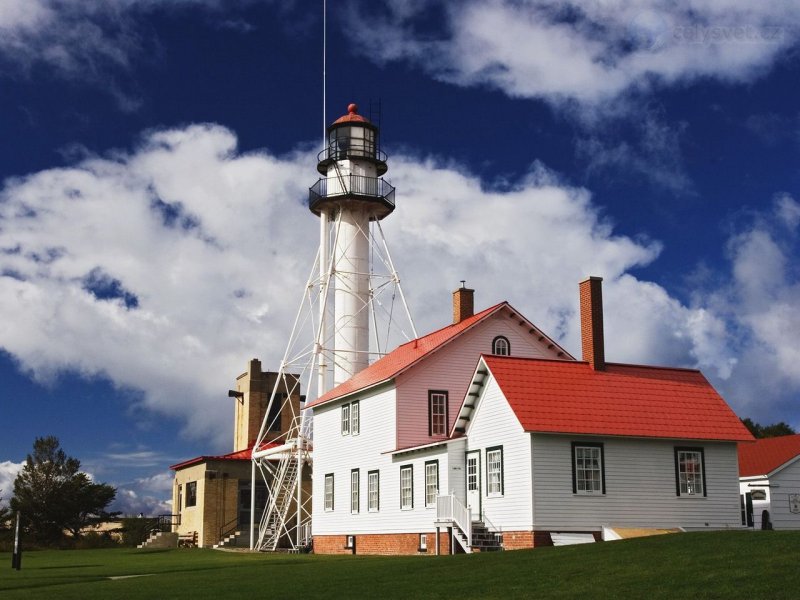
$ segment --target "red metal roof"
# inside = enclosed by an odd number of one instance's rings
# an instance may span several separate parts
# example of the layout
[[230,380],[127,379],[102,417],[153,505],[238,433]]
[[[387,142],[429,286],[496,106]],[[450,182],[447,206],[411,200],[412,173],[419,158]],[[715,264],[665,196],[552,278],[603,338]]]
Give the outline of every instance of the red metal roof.
[[348,105],[348,114],[342,116],[336,120],[335,120],[333,124],[348,122],[355,122],[370,123],[370,121],[361,115],[357,114],[358,108],[357,104],[353,103]]
[[450,325],[404,344],[320,397],[308,403],[305,408],[315,407],[341,397],[392,379],[424,357],[439,348],[482,320],[504,307],[509,306],[507,302],[502,302],[461,321]]
[[[176,470],[204,462],[211,461],[250,461],[253,448],[251,447],[235,452],[222,455],[199,456],[170,466],[170,470]],[[261,445],[260,449],[263,450],[275,447],[279,444],[274,442]]]
[[738,449],[740,476],[767,475],[794,458],[800,455],[800,434],[796,434],[771,438],[759,439],[753,444],[740,445]]
[[606,371],[594,371],[587,362],[484,356],[485,361],[524,429],[533,432],[707,440],[752,441],[752,436],[740,420],[701,373],[695,370],[607,363]]

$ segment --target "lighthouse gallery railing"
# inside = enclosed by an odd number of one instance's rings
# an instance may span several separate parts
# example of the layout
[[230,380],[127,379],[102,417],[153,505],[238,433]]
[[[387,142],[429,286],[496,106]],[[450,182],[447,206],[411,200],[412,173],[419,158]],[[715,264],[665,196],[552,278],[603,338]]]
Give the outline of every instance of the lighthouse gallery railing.
[[379,199],[394,207],[395,188],[382,178],[370,177],[350,174],[339,177],[320,178],[309,190],[309,207],[313,207],[318,202],[327,198],[350,195]]

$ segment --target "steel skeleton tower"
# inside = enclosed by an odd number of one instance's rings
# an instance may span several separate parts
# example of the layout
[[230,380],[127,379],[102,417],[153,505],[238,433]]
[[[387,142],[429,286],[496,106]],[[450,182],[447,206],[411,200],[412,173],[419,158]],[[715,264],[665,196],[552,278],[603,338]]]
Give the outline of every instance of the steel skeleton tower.
[[[253,453],[251,549],[274,550],[281,543],[297,549],[310,541],[310,494],[303,487],[303,470],[312,464],[312,425],[309,411],[296,409],[298,398],[316,398],[355,375],[389,350],[389,344],[414,338],[416,334],[379,222],[394,211],[394,188],[381,177],[387,172],[386,156],[379,148],[379,129],[359,113],[356,104],[349,104],[347,113],[327,127],[325,147],[318,157],[317,171],[323,176],[309,189],[308,207],[320,220],[320,244],[315,263],[308,280],[290,339]],[[255,495],[258,471],[269,491],[265,508],[257,505]],[[289,412],[292,426],[280,436],[271,435],[275,419]],[[255,514],[262,511],[256,533]],[[397,299],[402,303],[402,310],[394,310]],[[398,340],[390,339],[395,333],[403,337]],[[300,384],[306,386],[301,396]]]

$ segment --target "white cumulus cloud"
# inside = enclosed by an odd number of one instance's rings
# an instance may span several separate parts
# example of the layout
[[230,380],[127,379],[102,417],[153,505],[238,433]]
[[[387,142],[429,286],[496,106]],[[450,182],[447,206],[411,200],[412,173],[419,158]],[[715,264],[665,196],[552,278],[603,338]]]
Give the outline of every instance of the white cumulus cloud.
[[[147,133],[135,149],[86,158],[72,167],[48,170],[7,181],[0,195],[0,313],[0,345],[34,378],[45,379],[65,370],[107,378],[120,387],[142,390],[142,408],[178,417],[186,424],[184,434],[208,439],[211,447],[225,448],[230,436],[230,405],[219,400],[250,357],[262,357],[265,368],[277,368],[316,250],[318,226],[302,201],[315,177],[313,152],[277,156],[264,152],[241,154],[231,131],[216,125],[196,125]],[[773,360],[763,361],[764,373],[778,373],[797,390],[798,382],[791,374],[797,288],[784,246],[758,225],[731,240],[732,281],[729,294],[703,292],[687,305],[659,285],[636,277],[634,269],[657,260],[662,244],[645,236],[621,235],[585,189],[568,185],[540,164],[518,181],[492,187],[452,162],[406,155],[393,157],[389,178],[398,188],[398,209],[383,225],[421,334],[450,322],[450,293],[462,278],[477,290],[478,308],[506,299],[578,355],[577,282],[587,275],[604,276],[608,360],[700,367],[717,382],[739,381],[753,362],[743,360],[754,346],[731,341],[743,337],[768,350]],[[796,229],[794,200],[779,201],[772,219]],[[784,396],[768,385],[759,396],[764,413]],[[728,399],[737,407],[745,405],[740,387],[732,387]]]
[[[438,79],[463,86],[484,85],[502,90],[512,97],[541,97],[558,104],[565,100],[592,103],[606,101],[634,88],[645,89],[653,85],[682,83],[708,77],[729,81],[748,81],[763,74],[797,39],[798,14],[795,3],[787,0],[765,3],[744,3],[733,0],[605,0],[565,2],[550,0],[467,0],[453,4],[438,0],[420,0],[412,2],[384,2],[382,11],[353,2],[348,17],[355,45],[363,54],[380,62],[403,60],[418,66]],[[442,31],[431,31],[430,15],[437,15],[446,22]]]

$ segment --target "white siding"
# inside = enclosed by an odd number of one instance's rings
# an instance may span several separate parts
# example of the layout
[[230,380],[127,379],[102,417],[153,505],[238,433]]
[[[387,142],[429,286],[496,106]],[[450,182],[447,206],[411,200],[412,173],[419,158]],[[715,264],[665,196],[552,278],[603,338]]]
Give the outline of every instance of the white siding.
[[[533,452],[534,502],[534,526],[538,529],[581,528],[597,528],[603,525],[670,528],[677,527],[740,527],[740,517],[737,452],[735,443],[671,441],[537,434],[531,436]],[[574,495],[572,491],[572,441],[602,442],[604,446],[606,493],[601,496]],[[707,497],[677,496],[676,489],[674,450],[676,446],[702,447],[704,451]]]
[[796,461],[773,475],[770,479],[771,502],[770,511],[770,516],[774,529],[800,529],[800,514],[789,512],[789,494],[800,494],[800,459]]
[[397,447],[406,447],[442,439],[447,436],[429,436],[428,415],[428,390],[446,390],[449,396],[448,427],[452,427],[480,354],[492,354],[492,340],[501,334],[509,340],[512,356],[534,358],[556,358],[557,349],[549,350],[547,339],[539,343],[538,335],[529,334],[529,326],[519,326],[519,316],[512,319],[508,310],[504,310],[480,323],[416,366],[397,378],[398,400],[398,429]]
[[[314,418],[313,535],[381,533],[433,532],[436,508],[425,508],[425,461],[439,460],[439,485],[441,491],[447,490],[450,484],[447,445],[397,456],[387,453],[395,449],[394,419],[395,401],[395,389],[390,388],[377,393],[360,397],[360,435],[341,436],[341,403],[315,409]],[[409,464],[413,466],[413,510],[400,510],[400,467]],[[368,472],[378,470],[380,474],[379,512],[368,511]],[[356,514],[351,513],[350,494],[351,469],[360,469],[360,511]],[[334,511],[324,511],[324,475],[334,473]],[[461,446],[463,451],[463,442],[455,442],[448,445]]]
[[[482,511],[490,528],[506,530],[530,530],[532,526],[532,508],[531,497],[532,481],[529,434],[524,431],[494,379],[490,376],[478,403],[468,430],[467,450],[481,450],[481,495]],[[503,469],[503,495],[496,497],[487,497],[487,470],[486,449],[502,445]]]

